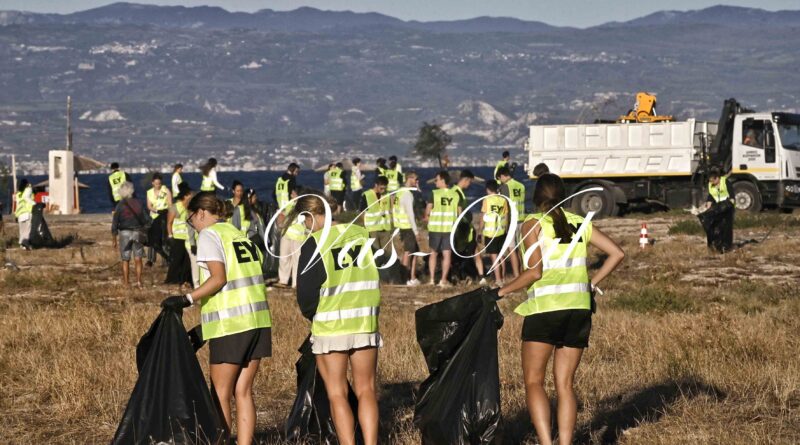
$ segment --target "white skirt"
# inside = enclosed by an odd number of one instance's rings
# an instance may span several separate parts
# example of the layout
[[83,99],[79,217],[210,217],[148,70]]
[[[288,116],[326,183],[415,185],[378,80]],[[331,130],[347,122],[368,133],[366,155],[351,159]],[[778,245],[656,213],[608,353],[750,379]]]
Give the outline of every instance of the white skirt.
[[374,347],[383,347],[383,340],[381,334],[377,332],[375,333],[364,333],[333,336],[311,336],[312,350],[312,354],[325,354],[331,352],[343,352],[361,348]]

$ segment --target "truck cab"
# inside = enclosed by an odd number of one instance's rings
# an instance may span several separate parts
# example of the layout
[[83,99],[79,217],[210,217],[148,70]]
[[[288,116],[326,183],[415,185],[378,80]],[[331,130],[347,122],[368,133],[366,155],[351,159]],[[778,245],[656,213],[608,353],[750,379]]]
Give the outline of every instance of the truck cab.
[[758,211],[766,204],[781,208],[789,208],[800,207],[800,115],[779,112],[769,113],[742,113],[735,117],[731,147],[731,177],[733,181],[734,195],[737,210]]

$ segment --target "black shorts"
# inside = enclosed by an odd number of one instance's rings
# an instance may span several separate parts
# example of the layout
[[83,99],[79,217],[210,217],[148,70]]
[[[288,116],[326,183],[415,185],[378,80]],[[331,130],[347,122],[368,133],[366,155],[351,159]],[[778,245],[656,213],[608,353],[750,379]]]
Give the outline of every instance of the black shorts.
[[247,366],[251,360],[254,360],[272,356],[272,347],[271,328],[260,328],[209,340],[210,364],[217,364],[226,363]]
[[414,253],[419,251],[419,248],[416,237],[412,229],[400,229],[400,239],[401,239],[404,252]]
[[485,238],[485,244],[486,248],[484,253],[489,254],[499,254],[502,246],[505,241],[505,235],[501,235],[493,238]]
[[524,320],[521,337],[523,341],[530,341],[546,343],[558,347],[587,348],[591,329],[591,311],[584,309],[574,309],[572,310],[562,310],[542,313],[526,316]]
[[345,192],[346,191],[343,190],[339,191],[332,191],[330,192],[332,197],[336,200],[339,205],[339,206],[343,206],[345,198]]

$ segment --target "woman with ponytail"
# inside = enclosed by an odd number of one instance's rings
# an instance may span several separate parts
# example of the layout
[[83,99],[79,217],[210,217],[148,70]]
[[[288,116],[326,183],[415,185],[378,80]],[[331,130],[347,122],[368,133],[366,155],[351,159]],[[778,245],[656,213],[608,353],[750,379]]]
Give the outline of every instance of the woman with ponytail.
[[169,297],[162,302],[162,307],[179,311],[199,301],[203,340],[209,341],[210,377],[229,430],[233,427],[231,403],[233,398],[236,406],[237,444],[244,445],[253,444],[257,413],[253,397],[253,387],[261,359],[272,356],[271,316],[261,269],[262,258],[259,249],[238,229],[225,221],[233,206],[218,199],[213,192],[201,192],[190,200],[188,206],[188,224],[199,233],[197,244],[197,261],[200,272],[200,286],[188,294]]
[[[553,372],[557,395],[557,419],[560,444],[571,444],[577,416],[577,404],[573,386],[574,377],[584,349],[588,346],[595,286],[612,272],[624,258],[624,253],[615,242],[580,216],[565,211],[561,208],[566,199],[564,184],[559,176],[547,173],[538,178],[532,201],[539,212],[528,216],[522,226],[523,244],[521,248],[525,270],[520,276],[499,290],[498,295],[502,297],[520,289],[526,289],[528,298],[516,308],[515,312],[525,317],[522,332],[522,362],[528,409],[541,444],[552,445],[550,402],[544,388],[545,374],[550,357],[554,356]],[[599,270],[589,279],[586,263],[589,245],[596,247],[608,256]]]

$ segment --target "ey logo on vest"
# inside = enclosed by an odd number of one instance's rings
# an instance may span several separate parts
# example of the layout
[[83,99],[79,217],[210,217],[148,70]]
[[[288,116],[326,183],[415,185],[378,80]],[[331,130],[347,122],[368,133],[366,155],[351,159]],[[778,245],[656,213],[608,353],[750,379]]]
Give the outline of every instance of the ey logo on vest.
[[440,204],[443,206],[447,206],[451,205],[453,198],[441,197],[440,200]]
[[513,192],[514,197],[520,197],[521,195],[521,190],[519,189],[514,189]]
[[258,250],[257,246],[253,243],[248,241],[234,241],[232,244],[234,248],[235,255],[239,264],[242,264],[250,262],[257,261],[258,257]]
[[503,207],[501,206],[495,205],[491,205],[490,208],[490,213],[494,213],[499,214],[503,209]]

